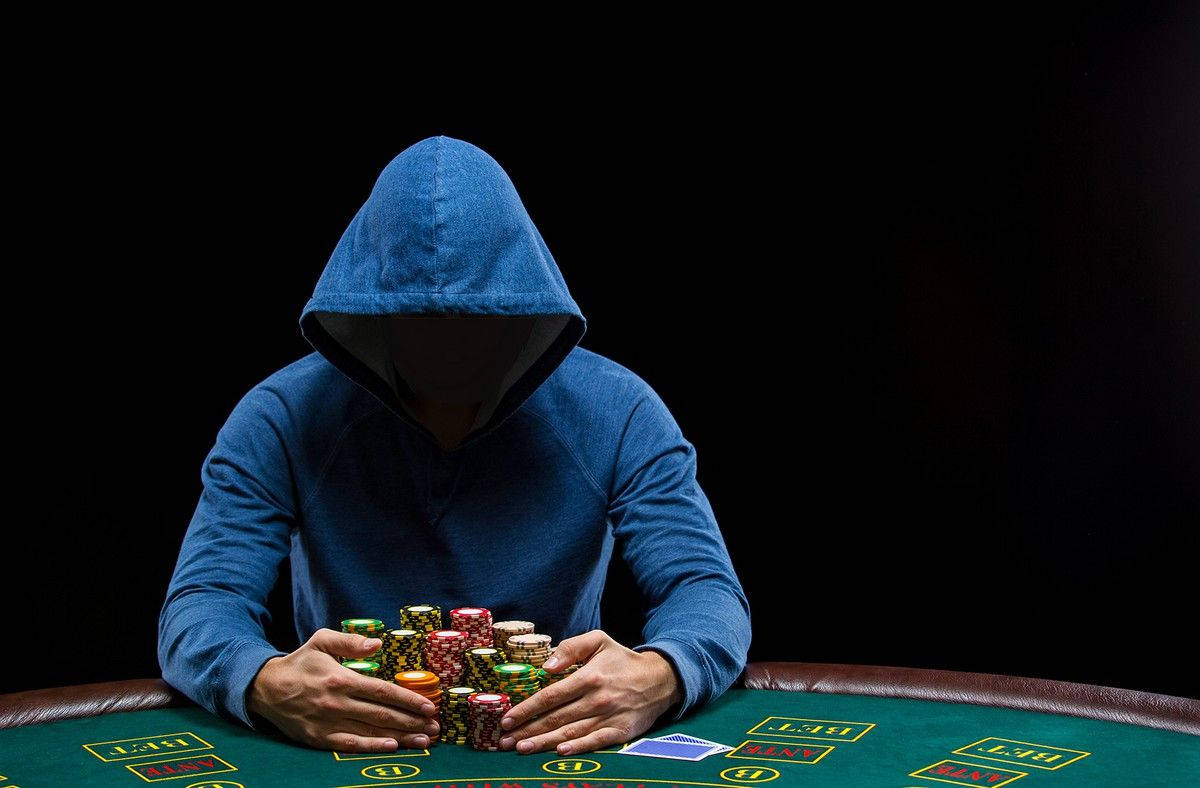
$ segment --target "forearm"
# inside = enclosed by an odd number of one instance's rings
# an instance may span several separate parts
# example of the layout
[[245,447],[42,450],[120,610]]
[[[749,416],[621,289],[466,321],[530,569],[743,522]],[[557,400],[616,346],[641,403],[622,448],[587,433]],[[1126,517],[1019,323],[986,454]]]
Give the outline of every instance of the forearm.
[[740,586],[730,587],[718,579],[682,583],[656,608],[644,627],[644,643],[633,649],[640,652],[655,651],[666,656],[679,679],[681,697],[668,713],[672,720],[678,719],[692,709],[705,704],[718,697],[731,686],[745,667],[751,637],[750,610]]
[[279,566],[290,550],[289,535],[298,522],[294,492],[296,487],[285,443],[289,430],[286,410],[279,407],[277,395],[257,386],[239,401],[222,428],[201,470],[203,489],[184,537],[159,619],[158,656],[164,679],[210,712],[254,726],[245,706],[245,691],[266,660],[285,653],[268,644],[263,631],[270,618],[265,602],[278,577]]
[[271,645],[264,637],[262,624],[243,599],[236,601],[226,592],[214,590],[194,592],[168,601],[160,618],[159,660],[164,680],[209,711],[227,719],[236,719],[252,728],[257,726],[246,708],[246,693],[257,672],[269,658],[286,654]]

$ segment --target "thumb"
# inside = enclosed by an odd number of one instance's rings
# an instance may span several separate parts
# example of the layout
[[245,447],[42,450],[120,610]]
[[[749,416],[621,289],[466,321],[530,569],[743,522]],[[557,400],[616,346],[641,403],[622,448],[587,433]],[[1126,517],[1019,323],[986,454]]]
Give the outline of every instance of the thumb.
[[614,641],[602,630],[596,629],[583,634],[566,639],[560,642],[551,657],[543,664],[543,668],[549,670],[555,670],[568,667],[573,664],[584,664],[598,652]]
[[381,640],[377,638],[367,638],[360,634],[339,632],[325,628],[317,631],[310,639],[307,645],[315,649],[339,658],[360,658],[371,655],[381,647]]

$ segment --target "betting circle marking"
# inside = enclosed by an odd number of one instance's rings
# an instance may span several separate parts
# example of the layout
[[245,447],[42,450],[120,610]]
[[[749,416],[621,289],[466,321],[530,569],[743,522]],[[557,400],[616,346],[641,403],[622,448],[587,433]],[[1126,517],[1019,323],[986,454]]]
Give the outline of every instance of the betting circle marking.
[[544,771],[558,775],[573,775],[586,774],[598,771],[601,767],[600,763],[589,759],[567,758],[553,760],[543,763],[541,767]]
[[396,763],[388,763],[369,766],[362,769],[360,773],[366,778],[380,780],[388,780],[405,779],[413,777],[420,773],[420,769],[410,764]]
[[753,784],[769,782],[778,778],[781,774],[778,770],[768,767],[755,766],[751,767],[744,766],[728,767],[720,772],[720,777],[731,782],[742,784]]

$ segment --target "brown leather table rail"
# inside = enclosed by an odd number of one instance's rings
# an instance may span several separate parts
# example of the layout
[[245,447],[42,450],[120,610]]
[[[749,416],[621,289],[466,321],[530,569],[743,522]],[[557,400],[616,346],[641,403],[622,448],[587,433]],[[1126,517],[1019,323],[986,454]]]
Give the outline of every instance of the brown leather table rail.
[[1200,735],[1200,700],[1151,693],[1134,690],[1052,680],[990,674],[901,667],[795,662],[759,662],[748,664],[738,683],[749,688],[917,699],[941,702],[967,703],[1112,721]]
[[[1200,735],[1200,700],[1069,682],[999,675],[901,667],[794,662],[750,662],[736,684],[747,688],[889,697],[976,704],[1099,719]],[[12,727],[117,712],[190,705],[191,701],[157,678],[131,680],[52,688],[0,695],[0,728]]]
[[127,680],[32,690],[4,695],[0,695],[0,729],[119,712],[146,710],[192,704],[190,700],[159,679],[133,679]]

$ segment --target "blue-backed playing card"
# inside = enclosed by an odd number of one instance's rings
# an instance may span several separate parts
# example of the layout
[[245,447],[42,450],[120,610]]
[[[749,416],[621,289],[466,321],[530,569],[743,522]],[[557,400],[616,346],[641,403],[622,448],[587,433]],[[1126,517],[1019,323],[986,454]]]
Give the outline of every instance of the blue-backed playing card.
[[699,744],[691,742],[671,741],[665,741],[653,739],[641,739],[619,752],[623,755],[634,755],[692,761],[700,760],[716,751],[712,744]]
[[700,738],[681,733],[675,733],[658,737],[654,737],[656,741],[673,742],[679,742],[713,746],[715,753],[731,751],[732,747]]

